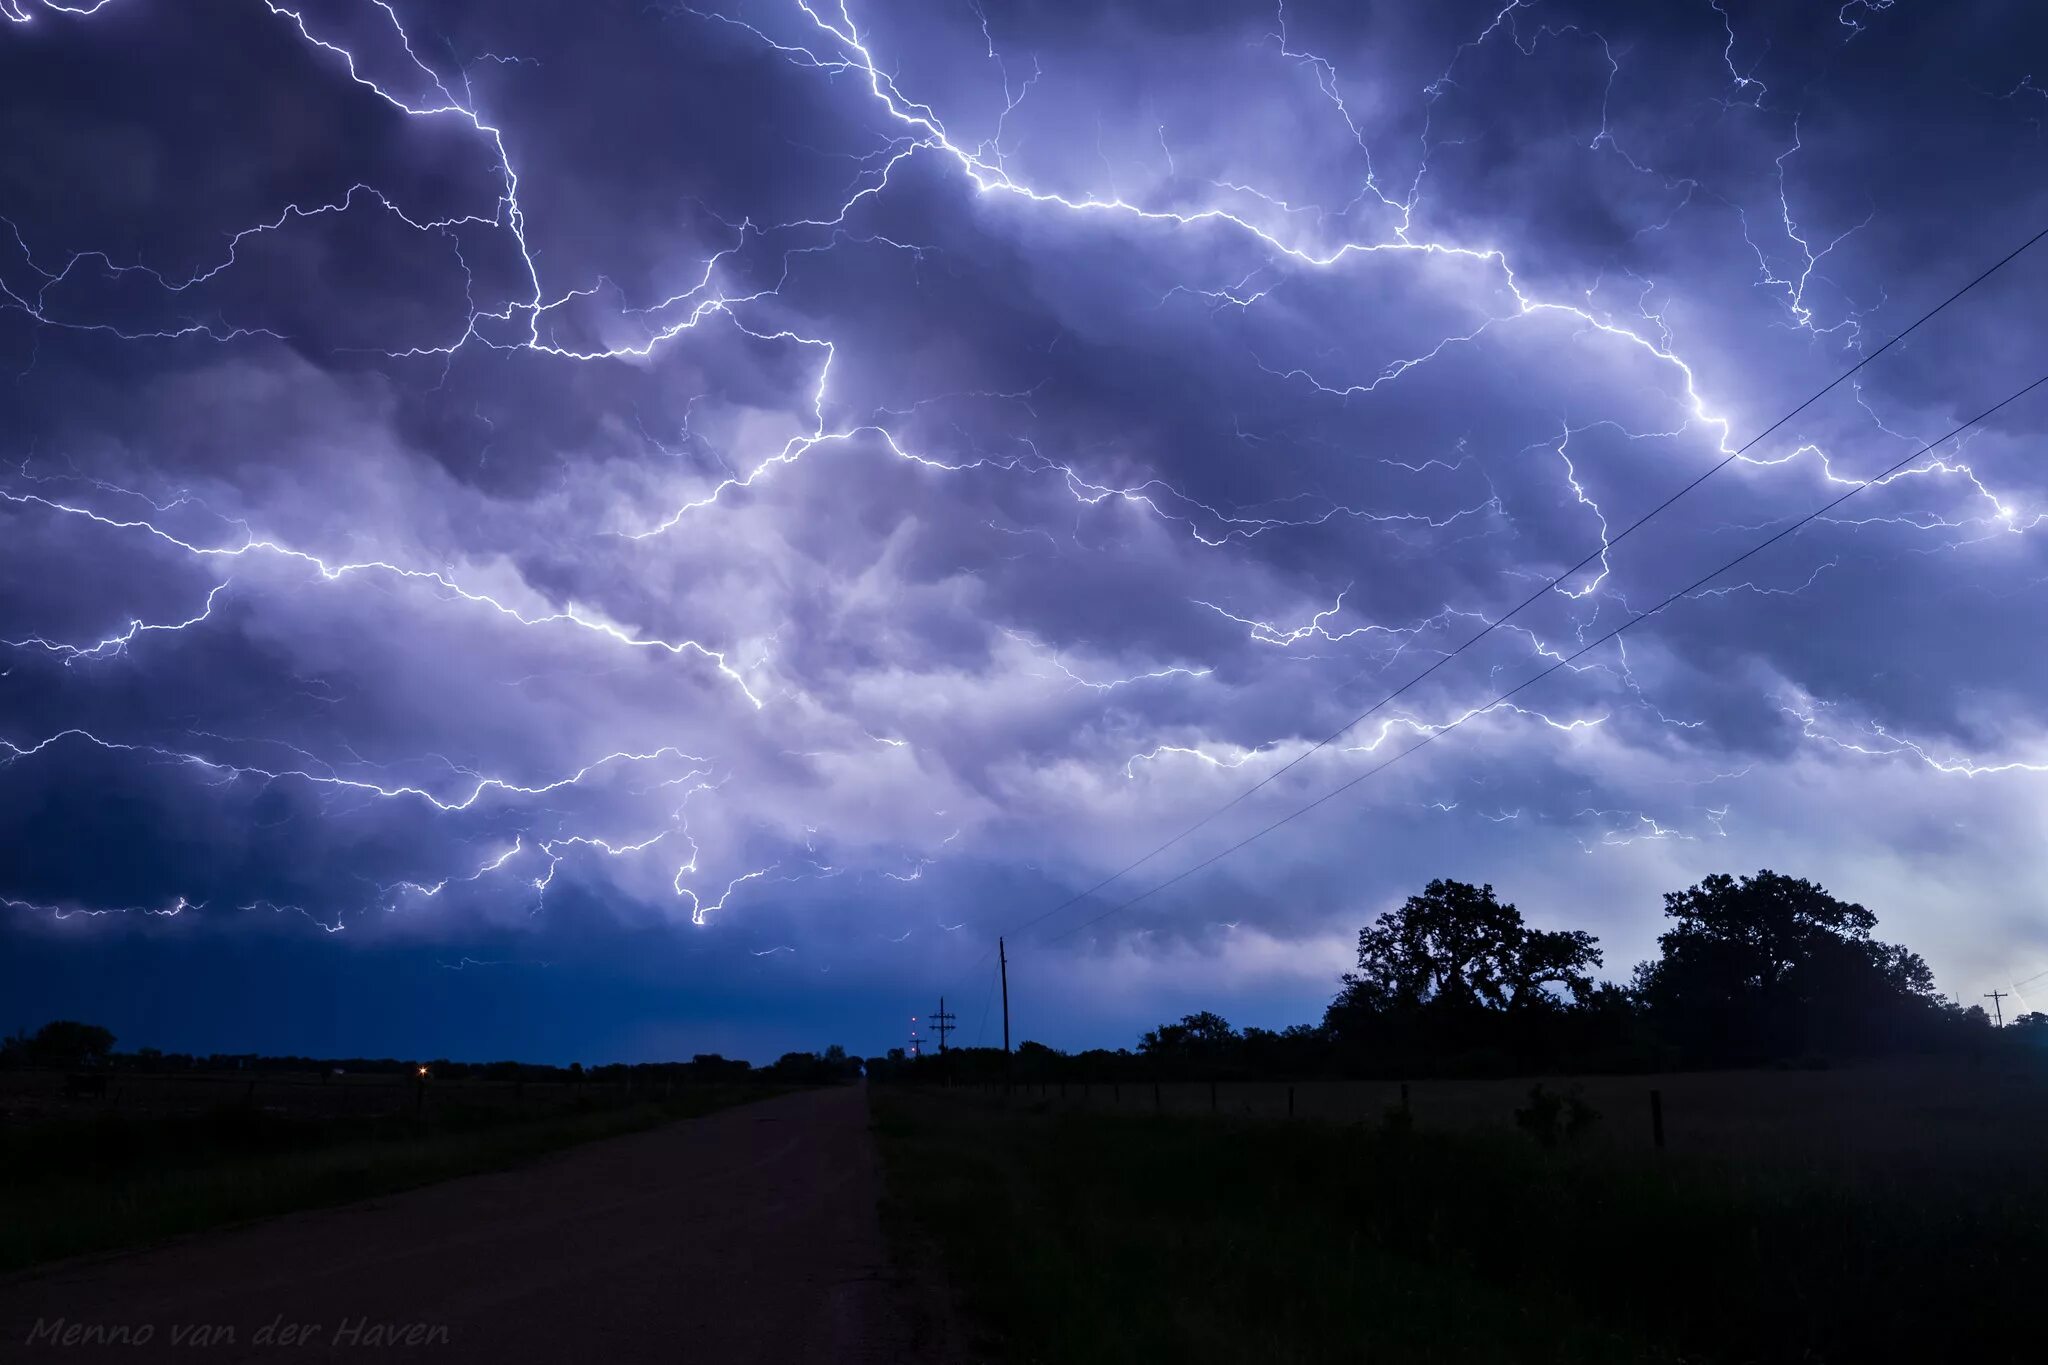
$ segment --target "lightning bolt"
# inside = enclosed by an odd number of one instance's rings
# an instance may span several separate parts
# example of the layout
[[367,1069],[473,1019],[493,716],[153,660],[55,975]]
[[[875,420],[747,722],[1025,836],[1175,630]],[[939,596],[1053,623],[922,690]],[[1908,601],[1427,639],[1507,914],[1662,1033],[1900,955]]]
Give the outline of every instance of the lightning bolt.
[[[467,212],[426,214],[363,182],[228,233],[220,254],[178,270],[90,250],[50,253],[2,217],[18,277],[0,273],[0,306],[40,327],[99,334],[132,345],[204,338],[226,346],[284,335],[262,324],[187,317],[129,327],[80,310],[75,286],[98,277],[151,288],[179,307],[205,308],[209,289],[271,239],[368,214],[445,245],[466,284],[467,314],[430,336],[393,338],[379,352],[392,360],[449,358],[469,348],[525,353],[562,365],[630,363],[693,340],[738,338],[803,358],[802,430],[737,453],[720,478],[697,481],[675,500],[626,509],[602,534],[647,549],[803,465],[840,456],[883,456],[925,476],[1025,479],[1067,498],[1076,509],[1120,506],[1175,529],[1204,551],[1342,522],[1439,531],[1506,515],[1500,493],[1466,491],[1435,511],[1384,510],[1307,492],[1289,500],[1243,507],[1160,478],[1112,475],[1077,456],[1022,433],[997,450],[911,434],[943,403],[934,397],[891,408],[841,391],[842,352],[853,343],[787,319],[784,291],[807,255],[852,249],[903,253],[920,261],[929,248],[859,226],[865,212],[889,196],[910,167],[932,164],[966,184],[993,211],[1055,216],[1148,239],[1171,238],[1256,258],[1217,266],[1217,279],[1177,283],[1159,299],[1187,298],[1243,316],[1276,307],[1300,279],[1342,272],[1441,271],[1471,312],[1447,334],[1349,374],[1248,350],[1249,369],[1304,398],[1363,405],[1449,358],[1512,330],[1552,326],[1650,363],[1676,423],[1668,432],[1560,418],[1553,443],[1564,487],[1598,532],[1599,572],[1559,592],[1574,606],[1619,600],[1610,583],[1609,519],[1568,451],[1574,435],[1612,425],[1630,440],[1702,437],[1734,457],[1732,416],[1708,395],[1663,313],[1651,310],[1652,281],[1619,311],[1527,283],[1537,276],[1496,243],[1429,236],[1420,227],[1432,146],[1429,115],[1460,88],[1461,66],[1498,41],[1531,58],[1545,45],[1571,43],[1599,55],[1602,80],[1590,152],[1617,158],[1689,203],[1700,185],[1664,175],[1622,148],[1610,114],[1623,57],[1603,34],[1576,25],[1522,27],[1533,0],[1512,0],[1418,92],[1425,115],[1412,177],[1397,183],[1340,66],[1291,33],[1285,4],[1277,5],[1265,48],[1310,86],[1361,156],[1358,193],[1341,210],[1303,204],[1291,195],[1178,164],[1163,125],[1156,128],[1170,183],[1151,196],[1055,187],[1024,169],[1022,142],[1012,131],[1044,71],[1013,81],[987,14],[974,4],[1001,111],[980,137],[959,132],[893,75],[844,0],[793,0],[778,12],[795,33],[715,11],[684,9],[695,21],[748,34],[766,53],[839,89],[851,89],[878,124],[880,146],[854,157],[853,186],[811,214],[777,223],[720,220],[722,232],[657,298],[631,299],[610,279],[563,280],[545,272],[527,233],[526,191],[503,119],[487,115],[465,73],[458,82],[423,56],[389,0],[368,0],[385,28],[378,52],[327,37],[306,11],[275,0],[253,0],[330,71],[405,120],[460,129],[486,149],[496,181],[496,201]],[[84,528],[112,543],[144,543],[204,567],[267,561],[303,573],[305,584],[383,581],[514,630],[557,632],[594,648],[689,659],[759,712],[809,699],[767,697],[732,660],[740,646],[644,631],[594,603],[550,597],[519,574],[524,597],[476,585],[489,574],[398,559],[348,559],[231,522],[231,535],[211,539],[175,530],[175,513],[196,500],[159,501],[102,480],[79,498],[0,486],[0,506]],[[157,742],[66,726],[39,738],[0,739],[0,768],[77,746],[172,766],[215,785],[290,783],[324,795],[403,802],[441,814],[540,801],[604,771],[664,761],[709,764],[669,743],[610,751],[562,776],[479,775],[438,786],[346,776],[321,762],[261,767]],[[705,925],[743,886],[796,878],[782,859],[699,882],[699,849],[686,817],[691,795],[716,789],[696,768],[670,828],[518,834],[467,871],[388,883],[382,901],[435,898],[514,867],[543,896],[570,855],[611,860],[687,844],[672,892]],[[1855,349],[1867,307],[1826,313],[1830,256],[1871,220],[1828,234],[1794,209],[1798,157],[1806,150],[1796,113],[1774,162],[1775,204],[1758,222],[1739,204],[1735,218],[1764,290],[1789,326]],[[1204,597],[1187,600],[1243,628],[1250,643],[1283,650],[1358,642],[1386,664],[1454,620],[1490,620],[1484,607],[1447,605],[1435,616],[1405,625],[1336,624],[1355,585],[1295,626],[1239,613]],[[1973,516],[1907,512],[1842,522],[1932,533],[2031,532],[2048,514],[1993,488],[1958,453],[1874,481],[1954,486]],[[194,614],[160,622],[130,616],[98,640],[41,632],[0,642],[69,667],[130,654],[150,636],[200,630],[232,581],[221,575]],[[1174,662],[1121,675],[1126,662],[1075,669],[1064,652],[1019,629],[998,629],[1079,691],[1203,681],[1215,670]],[[1862,755],[1911,758],[1951,774],[2043,769],[1934,758],[1925,748],[1875,727],[1847,741],[1817,728],[1817,705],[1793,712],[1808,739]],[[1288,736],[1249,746],[1190,745],[1162,741],[1125,759],[1132,780],[1140,766],[1185,757],[1220,770],[1277,757],[1299,742]],[[494,234],[510,243],[518,284],[510,295],[478,302],[468,234]],[[1753,478],[1787,466],[1810,467],[1825,484],[1861,485],[1812,442],[1740,460]],[[1735,22],[1716,0],[1732,103],[1760,117],[1770,88],[1738,63]],[[0,16],[15,25],[97,16],[111,0],[0,0]],[[556,324],[579,308],[606,307],[609,345],[563,342]],[[1479,713],[1468,709],[1455,722],[1396,717],[1342,753],[1373,753],[1394,732],[1428,735]],[[944,396],[1033,418],[1031,388]],[[1837,14],[1845,43],[1894,0],[1850,0]],[[1501,708],[1567,736],[1604,725],[1607,714],[1563,721],[1519,707]],[[1572,666],[1616,675],[1667,726],[1673,721],[1647,700],[1623,651],[1617,665]],[[1696,595],[1801,593],[1839,560],[1790,589],[1747,582]],[[1381,462],[1417,474],[1461,469],[1459,461]],[[1564,656],[1534,631],[1507,626],[1537,655]],[[853,726],[874,745],[907,750],[910,740]],[[916,881],[932,860],[881,876]],[[140,499],[148,514],[111,511],[117,499]],[[509,65],[533,59],[481,53],[474,60]],[[773,282],[744,270],[757,252]],[[1656,819],[1637,837],[1673,837]],[[996,532],[1058,541],[1040,528]]]

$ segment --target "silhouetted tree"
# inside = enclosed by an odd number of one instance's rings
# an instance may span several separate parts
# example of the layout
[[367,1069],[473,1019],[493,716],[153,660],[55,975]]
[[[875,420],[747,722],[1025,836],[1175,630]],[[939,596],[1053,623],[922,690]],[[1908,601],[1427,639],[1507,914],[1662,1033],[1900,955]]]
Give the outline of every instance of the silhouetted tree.
[[794,1051],[786,1053],[762,1070],[768,1079],[785,1084],[814,1085],[851,1081],[858,1078],[862,1064],[860,1059],[848,1055],[843,1047],[835,1044],[828,1047],[821,1053]]
[[1547,987],[1562,986],[1575,1001],[1591,990],[1590,969],[1603,961],[1593,936],[1583,932],[1529,930],[1514,905],[1500,903],[1491,887],[1438,879],[1358,933],[1358,970],[1344,975],[1346,1003],[1379,1011],[1415,1009],[1432,1003],[1463,1007],[1503,1008],[1549,998]]
[[692,1079],[700,1081],[736,1081],[749,1079],[752,1073],[751,1063],[743,1059],[728,1059],[715,1054],[695,1054],[688,1066],[688,1073]]
[[1154,1073],[1212,1075],[1234,1063],[1242,1040],[1237,1031],[1220,1015],[1207,1011],[1185,1015],[1179,1022],[1163,1024],[1144,1034],[1138,1049]]
[[1315,1026],[1296,1024],[1277,1032],[1250,1026],[1243,1031],[1241,1054],[1243,1069],[1253,1076],[1300,1076],[1316,1074],[1327,1068],[1327,1034]]
[[1560,1003],[1552,988],[1561,988],[1568,1003],[1584,1004],[1595,990],[1590,970],[1603,964],[1604,957],[1594,936],[1584,931],[1553,931],[1522,929],[1506,947],[1505,989],[1509,1008],[1550,1007]]
[[1861,905],[1840,900],[1812,882],[1763,870],[1753,876],[1712,875],[1690,889],[1666,894],[1666,913],[1675,923],[1660,937],[1661,959],[1637,968],[1636,986],[1659,1028],[1694,1059],[1754,1061],[1815,1050],[1880,1051],[1927,1035],[1943,1013],[1928,966],[1915,953],[1870,938],[1877,917]]
[[820,1070],[825,1080],[850,1081],[858,1078],[861,1070],[861,1060],[849,1056],[841,1045],[833,1044],[826,1048],[820,1059]]
[[77,1067],[105,1065],[113,1050],[116,1035],[103,1027],[69,1020],[48,1022],[31,1037],[13,1036],[6,1041],[5,1050],[8,1061],[32,1066]]
[[1212,1012],[1204,1011],[1184,1016],[1178,1023],[1164,1024],[1144,1034],[1140,1043],[1140,1051],[1151,1056],[1177,1055],[1195,1053],[1212,1053],[1223,1049],[1238,1041],[1239,1036],[1225,1018]]
[[1358,933],[1357,971],[1345,974],[1344,983],[1353,1003],[1379,1011],[1413,1010],[1433,1001],[1456,1005],[1479,1005],[1497,998],[1506,965],[1502,958],[1505,942],[1521,927],[1519,913],[1498,901],[1490,884],[1483,887],[1447,880],[1434,880],[1424,890]]
[[1500,901],[1491,887],[1439,879],[1359,932],[1357,970],[1344,974],[1343,988],[1324,1016],[1325,1036],[1351,1069],[1410,1068],[1457,1056],[1463,1069],[1496,1070],[1554,1052],[1565,1043],[1564,1016],[1593,993],[1592,971],[1603,959],[1594,937],[1582,931],[1541,931],[1527,926],[1515,906]]

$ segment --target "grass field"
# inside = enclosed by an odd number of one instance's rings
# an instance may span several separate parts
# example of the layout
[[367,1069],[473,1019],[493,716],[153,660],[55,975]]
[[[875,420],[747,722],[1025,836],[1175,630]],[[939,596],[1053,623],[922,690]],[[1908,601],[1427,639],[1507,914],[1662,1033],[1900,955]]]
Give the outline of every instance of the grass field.
[[178,1092],[176,1103],[121,1108],[101,1102],[43,1105],[0,1126],[0,1271],[82,1253],[104,1251],[301,1208],[340,1203],[468,1173],[502,1167],[552,1150],[786,1092],[787,1087],[700,1085],[665,1093],[550,1097],[525,1108],[464,1095],[458,1086],[437,1091],[427,1104],[362,1103],[357,1112],[246,1103],[194,1107],[192,1090]]
[[991,1356],[1016,1362],[1171,1361],[1845,1361],[2030,1357],[2045,1336],[2034,1307],[2048,1262],[2048,1170],[2037,1160],[2024,1170],[1955,1157],[1934,1174],[1918,1168],[1632,1150],[1612,1143],[1570,1143],[1547,1149],[1512,1131],[1408,1129],[1400,1123],[1271,1122],[1090,1112],[907,1090],[877,1093],[877,1126],[890,1179],[892,1229],[944,1261]]
[[[1466,1132],[1511,1126],[1533,1083],[1560,1094],[1578,1093],[1599,1115],[1598,1140],[1627,1148],[1651,1147],[1650,1093],[1660,1092],[1667,1146],[1672,1151],[1747,1157],[1795,1153],[1815,1159],[1885,1162],[1969,1153],[1972,1159],[2025,1165],[2037,1161],[2048,1125],[2048,1069],[1896,1062],[1828,1070],[1708,1071],[1664,1074],[1419,1080],[1408,1084],[1409,1106],[1418,1129]],[[1402,1083],[1390,1081],[1223,1082],[1214,1087],[1214,1112],[1226,1117],[1287,1118],[1291,1090],[1295,1117],[1347,1123],[1376,1120],[1401,1100]],[[1021,1084],[1012,1088],[1013,1101],[1070,1109],[1131,1114],[1208,1115],[1213,1092],[1207,1082],[1167,1082],[1155,1088],[1149,1080],[1118,1083]]]
[[67,1073],[53,1070],[0,1070],[0,1128],[74,1116],[86,1107],[132,1115],[198,1113],[234,1106],[320,1118],[429,1113],[446,1105],[466,1110],[505,1110],[533,1114],[550,1109],[645,1099],[622,1085],[556,1080],[521,1082],[435,1076],[423,1087],[408,1073],[321,1074],[317,1072],[239,1071],[150,1073],[129,1071],[107,1072],[104,1094],[85,1099],[67,1096]]

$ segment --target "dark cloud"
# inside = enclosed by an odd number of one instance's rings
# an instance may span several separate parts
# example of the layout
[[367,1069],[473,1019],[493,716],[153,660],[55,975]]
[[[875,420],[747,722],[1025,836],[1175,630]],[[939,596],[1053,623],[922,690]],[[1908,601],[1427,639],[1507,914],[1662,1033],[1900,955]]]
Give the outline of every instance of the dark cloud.
[[[827,6],[399,7],[214,5],[168,14],[117,0],[86,16],[36,6],[0,35],[0,442],[0,794],[11,990],[188,1045],[473,1051],[773,1052],[831,1024],[884,1047],[904,999],[978,990],[987,941],[1173,836],[1409,681],[2036,230],[2047,99],[2028,77],[2042,35],[2006,6],[1565,5],[967,6],[912,17]],[[2038,407],[2022,404],[1489,713],[1477,708],[2036,376],[2045,258],[2028,257],[1423,683],[1127,879],[1021,935],[1035,1034],[1071,1043],[1195,1002],[1275,1023],[1315,1009],[1360,921],[1430,875],[1493,879],[1538,920],[1592,924],[1620,968],[1653,937],[1657,892],[1727,867],[1787,866],[1876,905],[1960,990],[2045,950],[2035,925],[1981,909],[2036,877],[2025,800],[2042,767]],[[1443,733],[1345,797],[1099,926],[1073,927],[1410,746]],[[161,969],[239,1003],[199,1010],[134,985]],[[413,1002],[383,1022],[352,1003],[377,993]]]

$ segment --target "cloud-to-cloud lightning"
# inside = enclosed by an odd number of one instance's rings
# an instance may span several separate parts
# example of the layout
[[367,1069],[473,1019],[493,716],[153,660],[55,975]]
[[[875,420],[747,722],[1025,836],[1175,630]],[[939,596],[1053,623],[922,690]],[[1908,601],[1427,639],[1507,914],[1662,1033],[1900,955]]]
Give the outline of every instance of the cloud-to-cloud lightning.
[[[450,970],[560,956],[452,950],[461,934],[561,935],[590,906],[627,925],[655,917],[768,985],[795,963],[927,976],[1276,773],[1241,812],[1249,825],[1375,762],[1386,742],[1458,733],[1360,796],[1363,834],[1290,836],[1150,906],[1125,948],[1168,953],[1224,921],[1311,950],[1418,876],[1526,877],[1521,904],[1578,908],[1589,878],[1614,891],[1617,941],[1647,942],[1645,885],[1755,860],[1800,865],[1850,889],[1872,839],[2017,885],[2038,873],[2007,827],[2041,773],[2042,474],[2023,413],[1884,472],[2043,356],[2030,257],[1751,450],[1747,440],[2047,220],[2028,15],[1859,4],[1800,13],[1732,0],[1653,8],[1584,0],[1306,6],[950,5],[912,13],[850,0],[704,0],[532,10],[380,0],[246,0],[191,18],[134,0],[0,0],[0,69],[12,110],[0,160],[0,809],[32,850],[0,883],[12,917],[230,933],[245,919],[432,944]],[[1856,501],[1518,701],[1485,701],[1845,488]],[[1586,565],[1341,742],[1316,742],[1582,559]],[[1910,814],[1958,785],[2003,794],[1944,845]],[[1986,972],[2014,931],[1988,925],[1949,965]],[[1735,458],[1636,537],[1617,534],[1687,479]],[[1235,836],[1224,820],[1184,850],[1190,861]],[[84,102],[65,69],[111,92]]]

